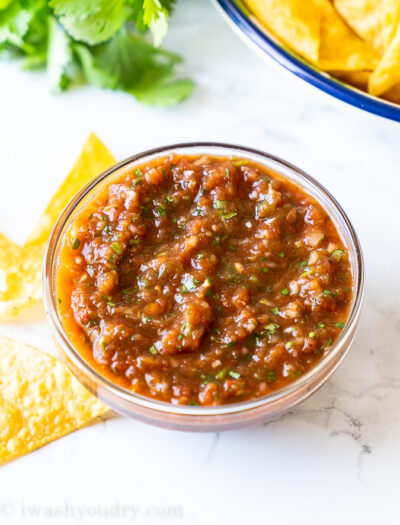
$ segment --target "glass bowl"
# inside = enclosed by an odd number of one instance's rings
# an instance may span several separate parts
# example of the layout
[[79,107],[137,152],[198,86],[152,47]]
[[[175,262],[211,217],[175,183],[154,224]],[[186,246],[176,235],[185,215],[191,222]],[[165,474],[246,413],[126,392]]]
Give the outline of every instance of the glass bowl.
[[[314,179],[294,166],[275,156],[249,148],[219,143],[190,143],[161,147],[135,155],[117,164],[94,179],[79,192],[65,208],[54,227],[48,243],[44,261],[43,274],[44,300],[47,315],[58,350],[73,374],[96,396],[119,413],[153,424],[172,429],[196,431],[215,431],[231,429],[273,420],[306,399],[326,382],[345,356],[354,337],[359,320],[364,288],[364,267],[361,249],[357,236],[346,214],[330,193]],[[329,352],[314,368],[292,383],[277,391],[256,399],[222,406],[183,406],[155,400],[132,392],[112,382],[100,374],[81,356],[68,339],[58,312],[55,286],[59,251],[63,234],[77,215],[105,184],[109,183],[134,166],[171,153],[193,155],[233,156],[248,159],[265,166],[297,184],[318,200],[333,220],[348,250],[354,283],[353,298],[349,318],[338,339]]]
[[243,40],[264,59],[269,59],[283,67],[285,70],[339,100],[374,114],[396,121],[400,121],[400,105],[371,95],[355,87],[345,83],[331,76],[327,73],[314,66],[298,55],[266,29],[251,13],[241,0],[214,0],[216,5],[232,27]]

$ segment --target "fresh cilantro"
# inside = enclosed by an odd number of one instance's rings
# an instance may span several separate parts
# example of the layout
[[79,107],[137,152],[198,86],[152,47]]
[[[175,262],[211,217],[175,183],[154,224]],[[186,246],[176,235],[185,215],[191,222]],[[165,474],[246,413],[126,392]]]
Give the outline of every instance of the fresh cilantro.
[[263,329],[267,330],[268,335],[272,335],[275,334],[277,329],[279,329],[279,324],[275,323],[271,323],[263,327],[265,328]]
[[[10,58],[17,56],[21,57],[23,70],[46,67],[51,91],[58,92],[65,90],[71,85],[80,83],[83,77],[86,82],[105,88],[124,91],[134,96],[144,104],[166,107],[177,103],[189,96],[193,88],[191,80],[177,78],[175,69],[181,60],[179,56],[158,48],[167,30],[168,19],[174,4],[172,0],[0,0],[0,54]],[[145,33],[149,29],[154,43],[148,43]]]
[[123,28],[108,42],[92,48],[88,45],[80,44],[75,44],[75,50],[80,62],[85,78],[88,83],[115,90],[123,90],[134,95],[137,99],[146,104],[166,107],[179,102],[189,95],[193,87],[193,83],[188,80],[178,80],[174,78],[174,69],[181,60],[177,55],[154,47],[141,37],[135,36]]
[[342,260],[345,254],[343,250],[339,249],[335,249],[331,254],[334,259],[338,262]]
[[116,242],[113,242],[111,245],[112,250],[118,254],[122,254],[123,250],[120,244]]
[[233,213],[224,214],[223,217],[225,220],[229,220],[234,217],[237,216],[237,212],[231,212]]
[[59,19],[61,24],[76,41],[82,41],[92,45],[98,44],[109,40],[120,28],[125,20],[125,0],[50,0],[49,5],[54,9],[54,13]]

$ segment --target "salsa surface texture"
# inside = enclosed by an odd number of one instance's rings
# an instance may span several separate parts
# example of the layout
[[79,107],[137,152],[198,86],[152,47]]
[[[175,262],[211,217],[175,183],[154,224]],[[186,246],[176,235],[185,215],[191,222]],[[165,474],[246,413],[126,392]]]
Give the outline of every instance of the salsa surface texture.
[[57,268],[57,294],[59,310],[65,330],[73,345],[102,375],[134,392],[174,404],[217,405],[242,401],[266,395],[298,379],[329,352],[347,320],[352,299],[352,275],[347,251],[333,222],[321,205],[301,188],[264,167],[244,159],[207,156],[169,155],[132,168],[105,186],[79,214],[64,235]]

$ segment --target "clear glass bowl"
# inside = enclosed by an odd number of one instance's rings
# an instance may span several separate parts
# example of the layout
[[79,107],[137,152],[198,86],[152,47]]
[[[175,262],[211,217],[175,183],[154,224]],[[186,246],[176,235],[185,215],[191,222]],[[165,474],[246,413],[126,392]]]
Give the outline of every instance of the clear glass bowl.
[[[263,152],[243,147],[214,143],[189,143],[162,147],[141,153],[125,160],[98,176],[78,193],[62,212],[50,236],[45,257],[43,271],[44,302],[46,311],[58,350],[68,366],[78,380],[99,398],[116,411],[151,424],[173,429],[196,431],[212,431],[232,429],[275,419],[307,398],[325,383],[341,362],[349,348],[355,334],[359,319],[364,289],[364,267],[361,249],[357,236],[346,214],[329,192],[310,176],[283,160]],[[182,406],[155,400],[132,392],[112,382],[98,373],[78,352],[69,341],[58,312],[55,287],[59,250],[63,234],[80,211],[105,185],[118,178],[133,166],[170,153],[193,155],[200,154],[246,158],[265,166],[299,185],[322,205],[334,221],[348,250],[354,281],[353,301],[349,318],[340,336],[329,353],[316,366],[303,376],[280,390],[253,400],[221,406]]]

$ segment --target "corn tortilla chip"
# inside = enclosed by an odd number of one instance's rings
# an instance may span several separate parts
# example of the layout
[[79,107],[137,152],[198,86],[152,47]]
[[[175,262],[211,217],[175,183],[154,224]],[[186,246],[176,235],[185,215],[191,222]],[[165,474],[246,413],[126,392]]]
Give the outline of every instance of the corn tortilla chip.
[[399,83],[394,86],[388,91],[381,96],[389,101],[399,104],[400,104],[400,83]]
[[372,74],[369,80],[368,87],[368,91],[373,95],[378,96],[383,94],[388,91],[400,81],[400,24],[399,24],[393,38],[385,52],[384,56],[376,69]]
[[0,464],[30,452],[47,443],[84,426],[94,418],[106,412],[109,408],[99,401],[82,386],[62,363],[53,357],[23,343],[0,336]]
[[36,227],[28,238],[26,243],[27,245],[38,244],[46,242],[56,220],[64,208],[79,190],[93,178],[114,164],[115,160],[113,156],[101,141],[92,133],[87,140],[78,159],[75,164],[72,170],[57,191],[51,200]]
[[0,233],[0,320],[7,320],[19,313],[22,309],[30,307],[40,300],[42,295],[41,288],[41,269],[44,250],[44,245],[30,246],[21,247],[11,241]]
[[381,2],[374,0],[334,0],[334,7],[358,36],[363,39],[376,49],[382,52],[383,48],[383,11]]
[[245,0],[248,6],[259,20],[271,31],[295,51],[303,57],[316,64],[318,59],[320,40],[320,29],[323,10],[321,9],[319,0]]
[[383,40],[386,49],[389,46],[393,38],[400,23],[400,4],[399,0],[383,0],[381,7],[383,11]]
[[371,72],[365,71],[332,71],[331,74],[335,77],[344,82],[360,89],[366,90],[367,88],[368,82]]
[[87,183],[94,177],[115,163],[115,160],[109,151],[95,135],[91,134],[85,144],[81,153],[72,170],[52,199],[33,232],[29,237],[24,246],[19,246],[0,234],[0,321],[7,321],[24,309],[33,306],[41,297],[41,267],[47,239],[56,220],[63,209],[73,196]]
[[376,95],[384,96],[399,80],[397,33],[400,25],[400,0],[244,0],[249,8],[264,26],[293,50],[322,70],[361,89],[367,90]]
[[324,14],[322,18],[321,35],[318,66],[327,71],[337,70],[341,71],[368,70],[372,71],[379,62],[380,55],[370,46],[351,31],[351,30],[339,15],[329,0],[324,0]]

